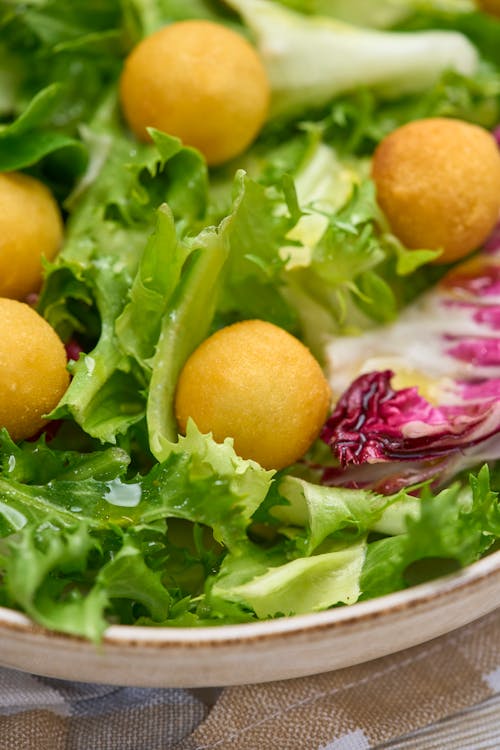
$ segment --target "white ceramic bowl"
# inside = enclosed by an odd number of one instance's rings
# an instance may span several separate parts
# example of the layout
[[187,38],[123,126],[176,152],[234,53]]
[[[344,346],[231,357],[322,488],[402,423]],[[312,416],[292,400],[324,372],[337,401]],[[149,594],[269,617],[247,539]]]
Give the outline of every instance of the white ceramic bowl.
[[383,656],[426,641],[466,624],[500,607],[500,550],[461,571],[425,584],[373,600],[314,614],[246,624],[197,628],[161,628],[111,626],[99,647],[80,638],[44,630],[18,612],[0,607],[0,661],[2,665],[58,678],[125,685],[187,687],[216,686],[262,682],[309,675],[349,666]]

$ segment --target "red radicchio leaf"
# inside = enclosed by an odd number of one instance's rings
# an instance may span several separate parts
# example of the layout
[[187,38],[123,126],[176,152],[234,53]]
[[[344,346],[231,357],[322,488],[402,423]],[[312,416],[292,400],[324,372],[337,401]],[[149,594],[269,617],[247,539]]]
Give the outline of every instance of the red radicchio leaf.
[[[323,428],[321,437],[329,445],[343,467],[350,464],[375,463],[389,461],[426,460],[459,451],[478,440],[485,440],[500,429],[500,408],[497,415],[498,423],[492,426],[487,418],[495,405],[490,402],[449,407],[434,407],[418,394],[417,387],[393,390],[390,383],[393,373],[388,371],[374,372],[359,376],[341,397],[332,415]],[[485,434],[478,428],[486,421],[489,425]]]
[[477,337],[464,338],[455,345],[448,349],[447,353],[465,362],[475,365],[500,365],[500,339],[490,339]]
[[84,351],[78,342],[74,339],[70,339],[65,345],[66,352],[68,360],[78,361],[80,354]]
[[[446,274],[439,284],[406,309],[395,322],[367,332],[358,337],[339,337],[329,344],[327,354],[331,367],[331,380],[334,393],[341,394],[334,412],[322,431],[322,436],[339,463],[340,467],[320,467],[323,484],[370,488],[382,492],[393,492],[405,486],[430,480],[441,485],[458,472],[481,462],[500,459],[500,224],[481,253],[461,263]],[[401,368],[407,383],[411,374],[433,398],[434,406],[421,395],[416,387],[396,390],[391,386],[392,366]]]
[[[491,235],[485,243],[484,246],[484,251],[492,253],[498,252],[500,249],[500,224],[498,222]],[[500,140],[500,127],[498,130]]]
[[496,141],[500,148],[500,125],[494,129],[493,134]]
[[[62,424],[62,420],[51,420],[40,430],[33,436],[27,439],[30,442],[34,442],[39,439],[41,435],[45,435],[46,442],[49,442],[55,438]],[[81,353],[84,351],[80,345],[75,339],[70,339],[65,345],[66,354],[68,361],[77,361]]]

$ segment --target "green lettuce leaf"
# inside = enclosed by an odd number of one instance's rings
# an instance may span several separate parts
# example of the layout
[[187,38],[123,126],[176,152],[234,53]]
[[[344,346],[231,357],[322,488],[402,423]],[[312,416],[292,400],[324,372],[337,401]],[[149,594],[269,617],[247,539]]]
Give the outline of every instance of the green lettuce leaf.
[[[55,263],[50,266],[39,305],[40,310],[64,339],[83,334],[82,345],[87,352],[74,365],[71,385],[52,416],[56,418],[73,418],[90,436],[112,443],[146,416],[146,389],[150,374],[144,355],[150,358],[159,333],[162,305],[158,295],[174,292],[187,249],[182,249],[173,230],[174,217],[182,218],[184,231],[204,213],[206,168],[200,156],[190,149],[183,149],[178,139],[154,131],[154,145],[137,145],[117,129],[115,101],[111,99],[104,112],[100,112],[93,136],[98,143],[98,164],[92,163],[89,168],[95,173],[90,185],[83,177],[83,191],[79,186],[69,203],[75,207],[68,225],[65,246]],[[156,314],[148,317],[148,324],[139,331],[138,308],[151,293],[155,294]],[[194,189],[189,199],[182,196],[175,184],[189,174]],[[124,334],[123,327],[134,316],[135,333],[131,330]],[[157,205],[168,200],[170,208],[157,210]],[[157,221],[158,227],[155,237],[148,241]],[[155,280],[144,286],[151,273],[155,273]],[[85,338],[94,330],[97,341]],[[156,278],[157,269],[163,264],[162,274]]]
[[101,588],[83,592],[73,582],[85,572],[91,551],[96,549],[97,542],[90,536],[84,524],[72,529],[61,529],[55,524],[48,521],[40,526],[30,527],[15,540],[10,543],[10,553],[7,557],[4,575],[6,589],[12,604],[22,607],[23,611],[45,627],[65,632],[77,633],[95,641],[99,640],[106,626],[103,611],[107,602],[107,596]]
[[82,636],[96,642],[100,640],[109,623],[108,614],[112,614],[117,599],[119,609],[123,610],[123,601],[145,613],[154,621],[161,621],[167,618],[171,600],[170,594],[162,582],[162,571],[154,569],[147,564],[145,550],[141,548],[137,535],[117,534],[104,536],[93,532],[83,523],[67,528],[59,528],[52,519],[41,524],[24,529],[8,546],[9,550],[5,558],[4,582],[10,606],[20,607],[37,622],[49,628]]
[[0,480],[0,529],[4,536],[50,517],[61,527],[69,528],[74,522],[82,522],[92,529],[148,524],[170,518],[182,519],[212,527],[215,539],[231,550],[246,539],[246,531],[252,516],[267,494],[274,472],[264,470],[258,463],[240,458],[235,452],[229,439],[223,444],[218,444],[208,435],[201,435],[192,421],[186,436],[173,445],[166,460],[153,466],[149,473],[127,480],[128,457],[119,449],[114,448],[80,457],[68,452],[64,455],[52,452],[41,444],[32,451],[10,448],[8,438],[5,443]]
[[401,495],[389,496],[380,495],[365,490],[347,489],[339,487],[327,487],[311,483],[293,476],[287,476],[279,484],[279,494],[288,501],[290,505],[278,505],[270,510],[271,514],[287,525],[305,527],[306,534],[305,554],[311,554],[328,537],[334,533],[338,539],[365,535],[379,523],[386,510],[395,503],[405,505]]
[[382,0],[375,3],[369,0],[278,0],[281,4],[300,12],[315,15],[331,16],[337,19],[361,26],[377,28],[387,28],[403,20],[410,14],[415,3],[410,0]]
[[290,214],[281,180],[277,186],[265,186],[240,171],[235,176],[235,196],[231,212],[221,224],[221,231],[228,248],[228,258],[223,286],[218,299],[218,313],[224,325],[239,319],[259,318],[270,321],[288,330],[296,328],[296,315],[283,297],[281,290],[283,286],[280,274],[287,260],[280,255],[280,249],[285,243],[287,233],[298,219]]
[[65,157],[72,165],[75,177],[83,171],[86,165],[87,158],[85,146],[81,141],[64,133],[45,126],[48,119],[62,94],[62,86],[58,83],[54,83],[37,93],[25,109],[13,123],[0,128],[0,171],[14,171],[34,165],[46,156],[65,148]]
[[166,306],[154,356],[151,360],[151,377],[147,402],[147,420],[151,452],[160,461],[168,455],[177,435],[177,427],[174,411],[174,397],[178,376],[187,358],[208,334],[216,308],[217,295],[227,255],[227,248],[219,232],[208,228],[191,241],[192,252],[183,269],[183,273]]
[[456,32],[435,30],[409,33],[376,30],[350,25],[328,16],[304,16],[268,0],[230,0],[229,5],[240,13],[253,33],[271,83],[272,99],[271,116],[296,116],[307,108],[321,106],[338,96],[361,87],[368,86],[383,98],[396,98],[408,93],[422,92],[435,83],[444,71],[450,69],[472,77],[477,70],[478,56],[475,48],[465,35]]
[[164,313],[169,300],[180,278],[183,264],[190,251],[178,240],[172,211],[167,204],[162,204],[158,210],[157,225],[146,246],[140,259],[139,266],[130,291],[130,298],[116,322],[116,334],[124,351],[135,359],[145,370],[150,369],[150,361],[154,354]]
[[140,37],[148,35],[167,23],[192,19],[205,19],[221,23],[229,22],[240,30],[241,26],[237,21],[234,14],[230,12],[226,6],[219,3],[215,3],[210,0],[157,0],[153,3],[146,0],[135,0],[126,4],[136,35]]
[[0,56],[4,61],[4,68],[16,71],[6,114],[19,114],[34,95],[49,84],[61,83],[65,94],[51,112],[50,121],[55,130],[63,130],[68,134],[74,134],[78,123],[90,119],[100,99],[102,91],[111,80],[116,80],[120,68],[123,51],[121,43],[123,18],[121,5],[114,0],[92,1],[75,0],[70,7],[55,0],[29,0],[21,6],[9,0],[0,9],[1,48]]
[[100,481],[108,481],[125,474],[130,463],[130,457],[124,450],[115,447],[93,452],[83,452],[76,450],[68,450],[54,449],[46,443],[44,435],[36,441],[26,441],[18,445],[13,442],[4,428],[0,432],[0,477],[31,485],[36,484],[40,485],[48,483],[55,479],[74,480],[96,479]]
[[360,593],[359,582],[365,555],[365,542],[363,541],[309,557],[303,557],[279,564],[270,556],[263,555],[261,550],[246,549],[244,556],[226,556],[220,572],[212,586],[209,598],[210,605],[217,609],[219,599],[236,603],[243,607],[253,610],[259,618],[308,613],[325,609],[339,603],[352,604],[358,599]]
[[419,516],[407,518],[407,533],[377,541],[369,545],[361,581],[363,598],[370,598],[402,589],[409,585],[408,572],[411,566],[419,561],[432,560],[435,577],[442,571],[437,561],[447,560],[455,562],[457,566],[465,566],[480,558],[494,543],[500,533],[500,505],[498,501],[498,493],[491,490],[488,469],[485,465],[476,476],[470,475],[468,489],[458,482],[443,490],[434,498],[428,492],[422,497]]
[[108,599],[128,599],[145,607],[152,619],[161,622],[167,618],[171,599],[169,594],[162,582],[162,572],[151,569],[146,563],[144,556],[144,552],[134,536],[127,535],[118,551],[100,570],[96,578],[93,591],[101,592]]

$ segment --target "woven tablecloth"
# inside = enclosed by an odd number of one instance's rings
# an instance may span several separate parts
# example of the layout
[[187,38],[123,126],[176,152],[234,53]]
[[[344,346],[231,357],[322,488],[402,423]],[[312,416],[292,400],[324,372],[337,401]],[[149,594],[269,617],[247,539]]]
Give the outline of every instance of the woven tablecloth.
[[364,750],[368,748],[473,750],[500,748],[500,609],[472,624],[426,644],[364,664],[316,676],[265,684],[205,690],[135,688],[65,682],[0,668],[0,750],[220,750]]

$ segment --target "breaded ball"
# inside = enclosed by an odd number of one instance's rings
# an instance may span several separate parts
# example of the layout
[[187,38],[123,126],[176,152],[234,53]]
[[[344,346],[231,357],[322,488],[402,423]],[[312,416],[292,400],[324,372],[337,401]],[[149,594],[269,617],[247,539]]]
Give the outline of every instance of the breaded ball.
[[484,11],[492,15],[500,17],[500,0],[476,0],[479,8]]
[[243,457],[253,459],[267,469],[279,469],[289,465],[304,455],[317,436],[327,416],[330,402],[330,389],[319,365],[305,346],[293,336],[275,325],[259,320],[246,320],[221,329],[202,343],[187,360],[179,378],[175,403],[176,415],[181,432],[185,432],[188,418],[191,417],[202,432],[212,432],[215,440],[221,442],[227,437],[233,437],[236,452]]
[[0,427],[6,427],[14,441],[34,436],[48,421],[42,416],[48,413],[55,407],[69,385],[69,375],[66,368],[67,360],[64,346],[51,326],[34,310],[26,304],[15,300],[0,298]]
[[395,130],[380,143],[374,154],[372,173],[376,184],[378,201],[388,220],[394,234],[409,248],[443,249],[443,253],[435,262],[444,263],[456,261],[482,245],[498,221],[500,210],[500,153],[492,135],[482,128],[459,120],[442,118],[430,118],[412,122]]
[[0,296],[21,300],[31,293],[38,292],[42,282],[42,256],[49,260],[53,259],[61,246],[63,234],[63,223],[59,209],[50,191],[37,179],[22,173],[0,173]]
[[184,144],[195,147],[201,151],[210,165],[217,165],[241,153],[253,140],[262,126],[267,115],[270,93],[266,71],[255,49],[239,34],[219,24],[204,20],[191,20],[176,23],[162,28],[140,42],[132,51],[126,60],[120,83],[120,97],[125,118],[136,136],[143,141],[150,140],[146,128],[150,126],[180,138]]

